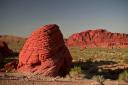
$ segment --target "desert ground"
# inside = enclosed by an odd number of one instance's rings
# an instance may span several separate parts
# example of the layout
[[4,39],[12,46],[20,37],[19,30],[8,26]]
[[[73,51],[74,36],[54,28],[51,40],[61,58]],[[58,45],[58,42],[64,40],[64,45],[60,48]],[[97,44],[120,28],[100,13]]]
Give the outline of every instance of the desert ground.
[[[104,37],[92,38],[92,36],[84,37],[80,35],[82,34],[77,34],[81,40],[77,40],[77,38],[71,37],[71,40],[70,37],[67,44],[66,38],[65,40],[65,44],[61,34],[60,32],[62,43],[54,43],[56,47],[61,44],[66,47],[66,51],[60,51],[64,52],[60,55],[63,56],[62,54],[67,52],[71,54],[72,58],[72,62],[70,63],[71,67],[71,69],[69,66],[69,73],[68,73],[62,77],[59,76],[55,77],[46,77],[42,75],[37,73],[38,74],[32,73],[33,74],[27,73],[23,73],[25,74],[18,72],[17,66],[19,62],[19,55],[21,51],[22,53],[22,48],[26,40],[27,39],[29,40],[29,38],[23,38],[19,37],[4,35],[6,36],[0,36],[0,40],[4,41],[6,43],[1,42],[0,45],[1,46],[0,61],[0,84],[3,85],[54,85],[128,85],[128,50],[127,46],[128,46],[127,42],[125,42],[121,41],[119,45],[118,41],[122,40],[126,41],[127,39],[127,35],[125,34],[118,34],[110,33],[109,31],[110,36],[107,38],[107,42],[106,43],[105,35]],[[94,30],[96,31],[95,36],[99,33],[103,35],[104,36],[104,31],[106,35],[109,33],[103,30]],[[27,45],[31,44],[31,48],[33,48],[33,44],[34,43],[39,45],[39,43],[35,43],[34,41],[39,36],[37,36],[32,40],[30,40],[30,41],[34,42],[32,43],[27,43]],[[86,48],[82,49],[78,46],[82,44],[84,48],[84,44],[87,44]],[[100,39],[100,43],[104,46],[102,47],[98,46],[99,43],[98,38]],[[50,35],[51,34],[46,34],[49,36],[45,37],[44,41],[48,39]],[[53,46],[53,44],[48,44],[50,42],[53,41],[49,39],[50,40],[46,43],[49,45]],[[97,39],[95,43],[91,43],[93,39]],[[113,44],[113,39],[117,39],[118,42],[114,42]],[[67,60],[63,65],[67,63],[70,58],[65,59]],[[56,40],[57,39],[55,35],[54,37],[56,38],[50,38],[54,40]],[[107,48],[102,48],[105,46],[112,46]],[[28,54],[30,50],[25,50],[27,49],[26,47],[24,52],[28,51]],[[94,46],[94,45],[98,47],[89,48],[91,47],[89,46]],[[60,54],[57,49],[57,51],[57,52],[53,54]],[[80,33],[85,33],[89,32],[90,35],[90,31]],[[6,54],[7,52],[11,54],[7,55]],[[36,34],[36,35],[38,35],[38,29]],[[25,58],[30,56],[26,55]],[[60,62],[56,64],[58,65],[60,63],[62,63]],[[87,39],[91,40],[90,41],[86,40]],[[43,44],[45,49],[45,44]],[[2,46],[5,47],[6,48],[2,48]],[[105,41],[102,42],[102,40],[105,40]],[[117,46],[119,47],[117,49],[116,45]],[[61,58],[58,59],[61,61],[61,59]],[[39,29],[39,33],[41,33],[40,31]],[[95,32],[91,31],[91,32],[95,33]],[[31,35],[33,36],[35,33]],[[43,43],[45,42],[41,42],[41,44]],[[90,44],[88,45],[86,42]],[[66,46],[68,43],[67,48]],[[11,49],[12,51],[8,50]],[[68,64],[67,67],[65,68],[68,68]],[[74,45],[76,45],[76,46],[72,46]],[[62,47],[61,50],[63,50]],[[49,66],[48,62],[46,65],[48,64]],[[43,69],[39,70],[42,71],[42,70]],[[43,39],[38,39],[41,40]],[[3,57],[2,55],[3,52]],[[44,66],[44,61],[43,64]],[[37,66],[38,68],[38,63]],[[64,72],[59,72],[62,73]]]
[[[0,75],[0,81],[1,85],[24,85],[61,85],[59,84],[64,85],[127,85],[128,83],[128,71],[127,73],[128,65],[128,50],[127,48],[115,49],[97,48],[90,48],[83,50],[80,49],[76,47],[70,47],[69,50],[73,58],[73,64],[71,69],[69,73],[67,76],[62,78],[63,77],[49,78],[45,77],[31,74],[30,75],[28,74],[24,75],[24,74],[17,73],[15,69],[8,69],[4,72],[1,72]],[[5,57],[3,61],[3,66],[1,63],[1,69],[4,65],[4,64],[13,60],[16,60],[18,63],[18,53],[14,53],[13,55]]]

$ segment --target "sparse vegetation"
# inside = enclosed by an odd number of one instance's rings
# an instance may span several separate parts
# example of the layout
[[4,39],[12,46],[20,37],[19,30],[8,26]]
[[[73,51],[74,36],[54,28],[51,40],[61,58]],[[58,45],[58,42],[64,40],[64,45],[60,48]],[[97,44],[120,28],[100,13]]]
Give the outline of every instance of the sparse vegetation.
[[103,76],[101,75],[97,75],[92,78],[97,81],[97,83],[98,81],[100,85],[105,85],[103,83],[105,80]]
[[120,48],[116,49],[116,48],[111,49],[103,48],[89,48],[82,50],[81,50],[77,47],[70,47],[69,49],[72,56],[74,60],[79,60],[81,58],[85,60],[87,60],[91,58],[94,60],[100,60],[111,61],[122,62],[120,61],[125,60],[124,57],[124,55],[126,59],[127,57],[125,56],[128,56],[128,48]]
[[123,63],[124,63],[128,64],[128,53],[125,55],[123,55]]
[[[93,79],[98,82],[102,85],[103,85],[104,81],[107,79],[121,80],[128,81],[128,70],[124,69],[122,69],[122,64],[128,64],[128,48],[113,49],[99,48],[89,48],[82,50],[76,47],[70,47],[69,50],[73,58],[73,65],[71,69],[70,70],[69,74],[71,78],[80,78],[89,79]],[[5,57],[4,62],[6,63],[14,59],[17,59],[18,61],[18,53],[17,53],[10,56]],[[103,68],[98,68],[101,67]],[[120,69],[121,67],[121,71]],[[121,66],[120,64],[121,63]],[[0,66],[1,66],[2,64]]]
[[121,80],[128,82],[128,70],[123,71],[121,74],[120,74],[118,79]]
[[84,76],[84,72],[81,68],[80,66],[75,66],[72,68],[71,69],[69,73],[71,77],[80,77]]
[[[117,80],[119,75],[120,76],[122,77],[125,75],[123,74],[119,74],[123,71],[127,69],[128,69],[126,65],[128,64],[128,48],[120,48],[116,49],[116,48],[111,49],[103,48],[89,48],[82,50],[78,49],[80,48],[74,47],[70,47],[69,49],[74,61],[79,63],[75,64],[77,63],[73,64],[75,65],[74,67],[78,65],[80,66],[78,67],[81,67],[83,71],[85,71],[87,72],[83,74],[87,76],[84,78],[90,78],[88,79],[95,77],[95,75],[99,75],[99,74],[105,78],[103,79],[112,79]],[[99,71],[100,69],[100,73]],[[126,73],[125,74],[126,76]]]

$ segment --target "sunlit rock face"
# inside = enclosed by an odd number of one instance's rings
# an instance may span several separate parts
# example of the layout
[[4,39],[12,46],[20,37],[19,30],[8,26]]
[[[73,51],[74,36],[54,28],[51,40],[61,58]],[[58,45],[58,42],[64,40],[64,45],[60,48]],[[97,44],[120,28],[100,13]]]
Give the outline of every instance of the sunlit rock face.
[[94,47],[103,48],[128,48],[128,34],[120,33],[113,33],[109,32],[104,29],[98,29],[94,30],[89,30],[78,33],[76,33],[72,35],[65,41],[67,46],[76,46],[82,48],[80,49],[91,48],[96,48]]
[[68,73],[69,70],[71,65],[72,58],[69,52],[69,51],[65,45],[63,38],[63,36],[59,28],[56,24],[48,24],[50,25],[46,25],[39,28],[33,32],[32,33],[27,40],[24,45],[20,53],[19,58],[19,63],[17,68],[18,72],[26,73],[26,72],[30,73],[34,73],[41,74],[45,76],[59,76],[57,75],[63,76]]

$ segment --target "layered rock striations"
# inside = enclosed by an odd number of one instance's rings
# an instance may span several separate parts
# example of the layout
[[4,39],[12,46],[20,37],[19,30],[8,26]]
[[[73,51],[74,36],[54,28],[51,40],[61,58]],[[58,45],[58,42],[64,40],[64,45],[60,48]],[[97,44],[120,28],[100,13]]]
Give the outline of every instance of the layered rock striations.
[[97,29],[95,30],[89,30],[74,34],[69,37],[66,41],[66,45],[70,47],[71,46],[76,46],[82,48],[80,49],[89,48],[96,48],[94,47],[103,48],[128,48],[128,34],[120,33],[113,33],[109,32],[104,29]]
[[46,25],[42,27],[41,27],[33,32],[32,33],[26,41],[20,53],[19,58],[19,63],[17,68],[18,72],[26,73],[26,72],[30,73],[41,74],[45,76],[59,76],[57,75],[64,76],[69,70],[71,65],[72,59],[71,55],[70,55],[69,51],[65,45],[63,38],[63,36],[57,25],[53,24],[48,24],[50,25]]

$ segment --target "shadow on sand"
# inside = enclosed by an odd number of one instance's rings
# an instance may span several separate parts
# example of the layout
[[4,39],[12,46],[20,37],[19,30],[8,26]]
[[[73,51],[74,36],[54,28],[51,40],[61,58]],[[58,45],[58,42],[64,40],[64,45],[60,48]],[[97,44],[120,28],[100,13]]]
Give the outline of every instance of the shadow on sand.
[[97,61],[93,62],[90,60],[85,61],[87,62],[79,61],[73,62],[73,67],[76,66],[80,66],[82,70],[85,75],[85,78],[91,79],[92,78],[95,76],[102,76],[106,79],[110,79],[114,80],[118,79],[119,75],[122,71],[125,71],[123,70],[118,69],[114,70],[110,70],[112,69],[107,70],[99,69],[99,66],[108,65],[118,64],[116,62],[112,61]]
[[0,68],[3,68],[5,64],[6,64],[12,61],[18,61],[18,57],[19,53],[15,52],[11,54],[6,56],[2,56],[2,58],[0,64]]

